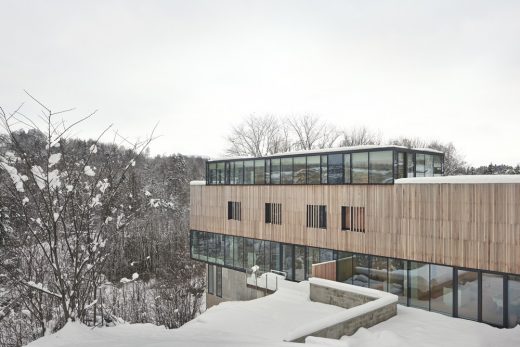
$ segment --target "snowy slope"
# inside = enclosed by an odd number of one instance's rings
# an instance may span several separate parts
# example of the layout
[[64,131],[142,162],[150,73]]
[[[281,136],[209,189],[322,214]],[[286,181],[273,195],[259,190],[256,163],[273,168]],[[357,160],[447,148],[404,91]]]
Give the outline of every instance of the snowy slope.
[[[197,318],[177,330],[169,330],[148,324],[121,325],[113,328],[92,329],[76,323],[70,323],[58,333],[42,338],[28,345],[32,347],[63,347],[67,346],[84,347],[131,347],[152,346],[156,347],[177,346],[277,346],[302,345],[282,342],[288,332],[314,320],[319,320],[345,310],[338,307],[311,302],[308,297],[308,282],[290,283],[274,294],[264,298],[245,302],[226,302],[212,308]],[[443,346],[451,347],[470,346],[484,346],[495,347],[520,346],[520,327],[513,329],[497,329],[484,324],[449,317],[417,309],[398,306],[398,316],[369,329],[360,329],[353,337],[343,337],[342,341],[313,338],[307,338],[307,344],[338,346],[418,347]]]

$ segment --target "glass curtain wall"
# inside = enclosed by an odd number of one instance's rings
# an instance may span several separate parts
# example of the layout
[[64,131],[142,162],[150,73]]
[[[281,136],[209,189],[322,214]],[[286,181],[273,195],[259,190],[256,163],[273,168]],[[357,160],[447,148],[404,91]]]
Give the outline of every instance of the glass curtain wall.
[[344,183],[351,183],[351,155],[349,154],[344,154],[343,163],[344,161]]
[[328,166],[327,162],[328,162],[327,158],[329,158],[325,155],[322,155],[321,158],[321,184],[327,184],[328,180],[327,178],[328,176],[327,168]]
[[327,171],[328,173],[328,184],[340,184],[344,183],[343,172],[343,154],[330,154],[327,161],[328,165]]
[[295,269],[295,278],[293,278],[297,281],[301,281],[305,280],[305,247],[303,246],[296,246],[294,247]]
[[379,151],[377,152],[370,152],[369,157],[369,182],[373,184],[378,184],[393,183],[393,151]]
[[453,267],[430,264],[430,287],[431,291],[430,296],[430,310],[448,315],[453,315]]
[[293,265],[294,254],[293,253],[294,249],[293,245],[283,244],[282,247],[282,271],[283,271],[287,274],[286,278],[290,280],[294,280]]
[[246,268],[252,268],[255,264],[255,259],[254,254],[255,256],[254,247],[254,241],[253,239],[245,238],[245,262]]
[[478,273],[475,271],[461,270],[457,270],[458,292],[458,317],[464,318],[472,320],[478,320],[478,293],[479,289],[478,280]]
[[282,158],[281,161],[281,183],[284,184],[292,184],[293,182],[293,158]]
[[425,263],[417,262],[409,262],[409,272],[408,272],[410,287],[410,294],[409,305],[413,307],[423,308],[429,310],[429,300],[430,296],[429,291],[429,265]]
[[272,241],[270,243],[270,255],[271,259],[270,262],[271,270],[275,270],[280,271],[281,269],[280,243]]
[[368,183],[368,152],[361,153],[354,153],[351,155],[352,175],[352,183],[357,184],[363,184]]
[[369,266],[370,256],[361,254],[354,254],[353,259],[353,271],[352,284],[363,287],[369,287]]
[[295,157],[293,160],[294,182],[294,184],[305,184],[306,182],[306,158],[304,157]]
[[254,183],[257,184],[265,184],[265,162],[262,158],[262,160],[255,160],[255,174]]
[[400,304],[407,305],[408,285],[408,262],[404,260],[389,258],[388,263],[388,291],[393,294],[397,295]]
[[508,286],[507,290],[508,294],[508,326],[512,328],[519,324],[520,324],[520,276],[508,276]]
[[271,184],[280,184],[281,182],[281,173],[280,175],[281,169],[281,162],[279,158],[275,159],[271,159],[271,171],[270,180]]
[[406,157],[407,167],[407,177],[415,177],[415,154],[413,153],[407,153]]
[[417,153],[415,156],[416,158],[416,177],[425,177],[425,156],[426,155]]
[[224,235],[225,254],[224,263],[227,266],[233,267],[234,265],[233,260],[234,248],[233,244],[234,238],[233,236]]
[[482,295],[481,293],[482,301],[481,305],[482,311],[482,321],[492,325],[503,326],[504,322],[503,320],[504,314],[503,308],[504,298],[503,294],[504,292],[504,276],[502,275],[487,273],[482,273]]
[[234,236],[233,247],[233,259],[234,267],[240,268],[244,268],[245,267],[244,254],[244,238]]
[[307,184],[320,184],[320,157],[318,156],[308,156],[306,161],[307,163]]
[[370,269],[369,284],[370,288],[371,288],[383,291],[388,291],[388,258],[384,257],[371,256]]
[[244,180],[244,162],[242,161],[239,161],[235,162],[234,170],[235,174],[234,173],[235,184],[243,184]]
[[252,160],[248,161],[245,161],[244,164],[244,180],[243,184],[254,184],[254,161]]

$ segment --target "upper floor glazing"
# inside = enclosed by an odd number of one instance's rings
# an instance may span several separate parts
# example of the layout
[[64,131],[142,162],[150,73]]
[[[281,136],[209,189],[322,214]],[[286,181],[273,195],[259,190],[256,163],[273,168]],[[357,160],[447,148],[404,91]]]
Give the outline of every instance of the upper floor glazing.
[[444,154],[438,151],[427,149],[410,149],[398,146],[356,146],[322,150],[294,152],[255,158],[239,158],[208,161],[206,165],[206,183],[210,185],[273,185],[312,184],[393,184],[395,179],[410,177],[425,177],[442,176],[444,168]]

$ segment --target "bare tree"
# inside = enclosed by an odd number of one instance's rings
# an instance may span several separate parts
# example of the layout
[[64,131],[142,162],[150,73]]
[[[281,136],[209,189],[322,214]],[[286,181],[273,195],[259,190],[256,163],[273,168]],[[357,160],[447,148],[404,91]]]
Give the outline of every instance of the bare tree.
[[340,134],[331,126],[316,116],[308,115],[298,117],[294,117],[287,119],[290,129],[293,133],[294,137],[294,147],[298,150],[306,150],[336,147]]
[[448,176],[455,175],[465,174],[467,166],[461,154],[460,155],[452,142],[444,143],[437,141],[427,141],[417,138],[412,138],[400,137],[400,138],[389,140],[389,144],[404,146],[408,148],[429,148],[444,152],[444,174]]
[[231,134],[226,138],[229,146],[225,153],[232,156],[263,156],[287,150],[287,137],[283,127],[275,116],[271,115],[260,116],[250,115],[240,124],[232,128]]
[[375,133],[364,127],[359,128],[355,128],[348,130],[344,130],[341,135],[340,146],[344,146],[347,147],[351,146],[368,145],[380,145],[382,142],[382,137],[380,133]]
[[[21,113],[20,108],[9,114],[0,108],[0,124],[7,134],[8,145],[0,155],[0,171],[4,176],[0,183],[0,193],[9,210],[9,226],[12,231],[8,237],[9,246],[0,256],[0,270],[7,274],[11,285],[21,296],[25,308],[41,321],[42,333],[48,328],[53,329],[48,323],[61,325],[68,320],[83,319],[98,286],[103,280],[103,269],[107,260],[106,243],[132,220],[137,212],[131,205],[127,204],[120,192],[140,155],[147,148],[153,137],[137,143],[123,157],[117,150],[117,144],[101,149],[98,142],[108,128],[88,147],[80,151],[70,146],[67,138],[74,127],[93,116],[94,112],[69,125],[57,116],[67,111],[55,112],[28,94],[44,111],[37,117],[29,117]],[[22,129],[27,129],[41,135],[28,142]]]

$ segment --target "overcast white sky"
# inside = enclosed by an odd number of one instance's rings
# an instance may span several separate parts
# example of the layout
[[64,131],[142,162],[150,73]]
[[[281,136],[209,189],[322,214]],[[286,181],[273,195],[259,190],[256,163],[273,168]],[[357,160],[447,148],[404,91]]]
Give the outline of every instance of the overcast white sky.
[[288,115],[311,113],[344,127],[365,125],[389,138],[401,135],[453,142],[471,164],[480,165],[496,162],[520,164],[520,1],[439,1],[305,1],[245,1],[14,1],[0,0],[0,104],[10,110],[27,99],[24,88],[55,109],[77,107],[79,114],[99,109],[96,119],[85,124],[79,136],[92,137],[111,122],[125,135],[142,137],[159,121],[161,138],[152,145],[152,152],[160,154],[177,153],[217,156],[224,152],[224,137],[232,126],[250,113]]

